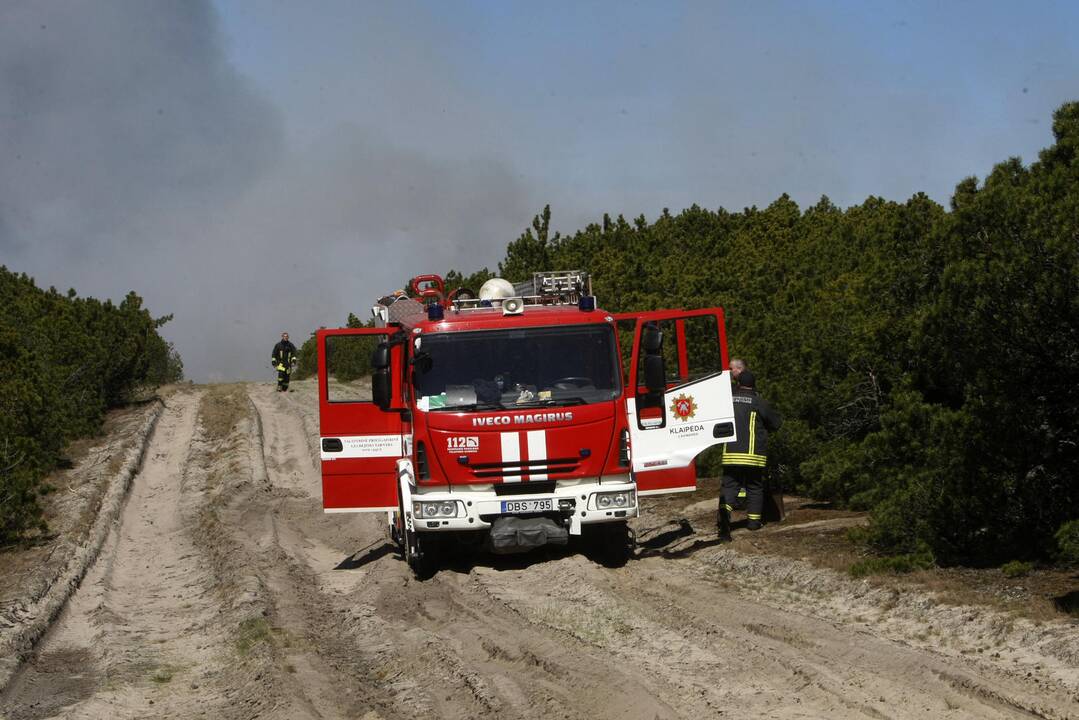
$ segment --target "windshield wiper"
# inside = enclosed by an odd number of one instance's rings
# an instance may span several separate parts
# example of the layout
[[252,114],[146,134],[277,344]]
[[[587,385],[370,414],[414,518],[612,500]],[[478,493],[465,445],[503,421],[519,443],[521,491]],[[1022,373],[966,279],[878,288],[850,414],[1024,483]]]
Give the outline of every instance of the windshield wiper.
[[589,403],[582,397],[575,396],[571,397],[554,398],[543,400],[533,400],[516,404],[516,407],[557,406],[580,405]]
[[503,410],[507,408],[501,403],[486,403],[476,402],[476,403],[445,406],[430,409],[429,412],[444,411],[472,411],[495,410]]

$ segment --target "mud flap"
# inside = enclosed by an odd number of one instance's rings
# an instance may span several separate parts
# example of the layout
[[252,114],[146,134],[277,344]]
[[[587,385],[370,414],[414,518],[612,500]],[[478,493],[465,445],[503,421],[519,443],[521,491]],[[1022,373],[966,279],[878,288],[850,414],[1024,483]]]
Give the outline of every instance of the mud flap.
[[412,494],[412,465],[409,459],[401,459],[396,462],[398,506],[396,513],[390,512],[391,521],[397,529],[397,537],[403,557],[408,561],[414,554],[412,550],[414,546],[415,533],[413,513]]

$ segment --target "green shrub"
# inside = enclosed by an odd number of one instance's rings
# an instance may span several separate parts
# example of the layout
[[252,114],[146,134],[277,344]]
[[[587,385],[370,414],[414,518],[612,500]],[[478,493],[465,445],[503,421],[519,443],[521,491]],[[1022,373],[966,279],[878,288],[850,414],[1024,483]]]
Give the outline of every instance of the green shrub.
[[0,376],[0,546],[15,541],[31,532],[44,530],[39,499],[44,491],[42,478],[61,461],[64,447],[70,440],[96,432],[107,409],[123,404],[143,389],[182,378],[182,362],[172,346],[160,336],[158,329],[172,317],[152,318],[137,294],[129,293],[119,304],[76,296],[73,290],[65,294],[38,288],[29,276],[16,274],[0,266],[0,353],[4,361],[4,371]]
[[1010,578],[1016,578],[1028,575],[1033,569],[1033,564],[1025,561],[1014,560],[1006,563],[1001,566],[1001,571],[1004,576]]
[[917,552],[898,555],[868,558],[857,562],[852,565],[849,571],[852,576],[856,578],[872,575],[883,574],[904,574],[920,570],[930,569],[935,566],[935,560],[928,546],[922,545]]
[[1079,562],[1079,519],[1064,522],[1057,531],[1054,537],[1061,557],[1072,562]]
[[870,536],[868,528],[860,526],[855,526],[847,529],[845,535],[848,542],[855,545],[868,545],[870,538]]
[[316,337],[313,332],[310,337],[302,344],[297,353],[297,364],[292,376],[293,379],[300,380],[316,376],[318,371],[317,348]]

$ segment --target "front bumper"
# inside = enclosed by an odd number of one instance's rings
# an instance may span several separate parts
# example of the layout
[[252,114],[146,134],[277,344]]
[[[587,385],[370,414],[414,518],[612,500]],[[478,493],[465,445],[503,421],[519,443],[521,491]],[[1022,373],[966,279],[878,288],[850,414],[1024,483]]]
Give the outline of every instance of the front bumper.
[[[414,514],[411,505],[405,511],[411,516],[412,526],[416,532],[445,532],[489,529],[496,518],[510,516],[535,516],[536,513],[502,512],[502,502],[526,501],[551,499],[554,511],[538,513],[564,522],[572,535],[579,535],[583,525],[622,521],[639,516],[635,484],[627,474],[621,483],[618,478],[605,478],[604,482],[577,482],[556,487],[554,491],[545,493],[527,493],[498,496],[493,488],[410,488],[411,503],[453,502],[456,506],[457,517],[421,517]],[[632,504],[622,507],[600,507],[597,498],[602,493],[627,493],[632,499]]]

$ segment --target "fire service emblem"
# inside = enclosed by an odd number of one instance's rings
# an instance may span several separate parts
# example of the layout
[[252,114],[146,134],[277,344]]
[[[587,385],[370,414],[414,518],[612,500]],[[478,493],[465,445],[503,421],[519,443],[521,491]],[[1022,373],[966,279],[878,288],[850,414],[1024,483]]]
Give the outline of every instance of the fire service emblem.
[[694,417],[698,406],[694,401],[693,397],[685,394],[681,394],[674,399],[670,408],[671,412],[680,420],[684,422]]

